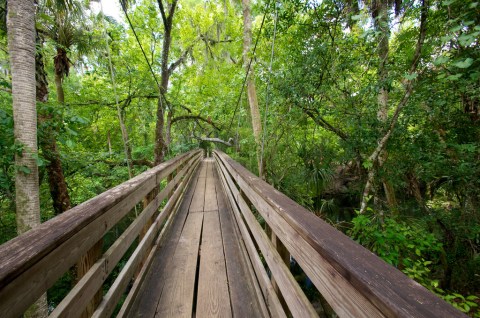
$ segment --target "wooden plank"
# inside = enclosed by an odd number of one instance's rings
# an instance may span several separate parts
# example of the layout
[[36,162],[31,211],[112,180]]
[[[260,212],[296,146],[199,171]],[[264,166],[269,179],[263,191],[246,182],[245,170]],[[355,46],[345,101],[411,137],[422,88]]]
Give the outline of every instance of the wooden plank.
[[[183,181],[175,191],[155,220],[123,268],[107,293],[92,316],[96,318],[103,317],[110,317],[114,310],[116,305],[131,279],[136,269],[149,250],[159,230],[163,224],[166,218],[175,207],[186,183]],[[170,190],[166,188],[165,194],[169,195]]]
[[[213,317],[232,317],[232,312],[230,304],[230,297],[228,285],[222,237],[219,218],[217,211],[203,213],[204,217],[202,234],[201,252],[199,272],[196,313],[196,318]],[[213,180],[213,176],[209,176],[209,180]]]
[[227,201],[218,173],[217,169],[214,169],[214,176],[216,184],[219,214],[227,272],[232,310],[234,317],[269,317],[268,310],[265,305],[261,291],[257,285],[252,266],[247,258],[242,239],[233,217],[233,213]]
[[263,230],[246,203],[236,188],[231,190],[250,230],[267,263],[269,268],[279,287],[291,313],[295,317],[318,317],[317,313],[310,302],[307,298],[277,251],[267,235]]
[[172,223],[172,227],[168,233],[164,242],[161,242],[157,252],[153,259],[152,263],[144,279],[144,283],[140,286],[137,297],[135,298],[131,307],[125,315],[129,317],[154,317],[158,302],[161,296],[168,273],[165,269],[173,266],[173,258],[188,212],[188,211],[199,177],[200,170],[198,166],[184,196],[178,212]]
[[193,303],[196,273],[203,218],[203,213],[191,213],[188,216],[174,255],[172,264],[175,265],[165,269],[168,273],[163,292],[157,307],[157,311],[155,317],[192,317]]
[[[261,205],[256,201],[261,200],[256,196],[252,195],[252,189],[245,185],[237,173],[235,181],[239,182],[241,188],[265,219],[269,225],[279,238],[283,239],[288,238],[288,241],[283,242],[290,252],[295,258],[323,296],[340,316],[345,316],[352,315],[360,317],[382,317],[382,314],[366,299],[357,291],[338,273],[326,262],[298,235],[296,235],[289,225],[282,218],[276,217],[276,212],[272,212],[266,205]],[[344,293],[343,289],[347,289],[349,293]],[[343,290],[337,293],[338,288]],[[277,223],[284,221],[280,225]]]
[[234,197],[231,189],[236,189],[230,176],[227,172],[225,166],[219,162],[218,166],[221,172],[219,174],[223,184],[225,191],[230,202],[233,211],[250,259],[255,270],[255,273],[262,288],[263,297],[266,304],[272,317],[286,317],[284,310],[274,290],[269,277],[265,270],[265,269],[248,230],[244,222]]
[[180,211],[183,204],[187,201],[191,200],[191,195],[189,194],[193,191],[192,180],[194,183],[196,167],[200,161],[200,156],[196,156],[196,159],[191,167],[191,171],[187,172],[187,176],[184,181],[187,185],[184,190],[182,197],[179,201],[178,205],[170,215],[162,229],[144,264],[140,270],[126,298],[125,299],[121,308],[117,315],[118,318],[126,317],[131,310],[136,298],[139,293],[147,275],[155,258],[155,254],[157,253],[159,248],[168,236],[175,220],[177,220],[178,211]]
[[[218,210],[218,205],[217,200],[215,180],[213,174],[213,163],[209,157],[210,160],[206,162],[208,165],[206,183],[205,188],[204,211],[213,211]],[[209,159],[204,159],[207,160]]]
[[194,194],[189,210],[191,212],[202,212],[204,211],[205,199],[205,194],[206,180],[207,164],[208,163],[203,160],[200,167],[199,177]]
[[[192,172],[193,167],[187,166],[173,179],[171,184],[160,192],[157,196],[132,223],[96,263],[92,268],[74,287],[55,309],[49,317],[78,317],[81,309],[85,307],[91,297],[102,285],[131,244],[145,224],[151,217],[159,207],[161,202],[167,197],[174,185],[178,183],[185,174],[189,176]],[[196,156],[189,161],[190,165],[196,160]]]
[[0,246],[0,300],[0,311],[6,316],[19,316],[68,269],[83,255],[124,215],[147,193],[154,187],[159,176],[165,176],[179,164],[197,152],[191,152],[173,159],[150,170],[40,225],[34,229]]
[[220,160],[225,163],[234,178],[295,258],[312,281],[338,314],[370,317],[383,315],[405,317],[466,317],[464,315],[408,277],[335,229],[287,197],[256,177],[223,153],[217,151],[216,153]]

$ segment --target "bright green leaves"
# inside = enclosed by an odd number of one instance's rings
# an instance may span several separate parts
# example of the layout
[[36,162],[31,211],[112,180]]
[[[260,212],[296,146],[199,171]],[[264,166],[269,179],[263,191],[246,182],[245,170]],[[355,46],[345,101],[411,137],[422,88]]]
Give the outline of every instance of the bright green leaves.
[[16,170],[21,172],[25,174],[30,174],[31,172],[31,170],[26,166],[16,166]]
[[418,73],[412,73],[410,74],[406,74],[405,73],[404,78],[411,81],[412,80],[416,79],[418,77]]
[[465,58],[467,59],[463,60],[453,63],[453,65],[459,68],[463,68],[462,69],[470,67],[473,63],[473,59],[471,58]]
[[446,64],[450,59],[448,56],[440,56],[436,58],[433,63],[434,63],[434,65],[438,66]]

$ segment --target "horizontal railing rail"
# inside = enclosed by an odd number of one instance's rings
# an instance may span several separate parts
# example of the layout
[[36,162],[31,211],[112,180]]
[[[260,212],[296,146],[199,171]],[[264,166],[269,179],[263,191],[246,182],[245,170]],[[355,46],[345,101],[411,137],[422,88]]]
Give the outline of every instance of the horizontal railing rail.
[[[129,283],[150,252],[160,231],[178,204],[187,183],[201,158],[201,151],[196,150],[178,156],[147,171],[83,203],[0,246],[0,312],[2,317],[19,317],[65,273],[101,241],[107,232],[134,209],[148,194],[152,195],[145,207],[111,246],[91,266],[51,314],[52,317],[79,317],[91,303],[93,297],[102,287],[104,282],[137,238],[138,245],[99,304],[92,309],[93,316],[98,317],[110,316]],[[167,185],[163,189],[159,189],[162,181],[168,179]]]
[[[311,317],[317,315],[290,272],[276,246],[284,245],[292,256],[335,312],[341,317],[466,317],[466,316],[416,282],[310,212],[254,175],[221,151],[215,151],[214,155],[222,182],[230,201],[246,247],[271,314],[276,317],[288,315],[288,311],[295,317]],[[265,220],[272,232],[273,243],[257,220],[252,210],[256,211]],[[270,279],[264,268],[261,258],[265,260],[271,275]]]

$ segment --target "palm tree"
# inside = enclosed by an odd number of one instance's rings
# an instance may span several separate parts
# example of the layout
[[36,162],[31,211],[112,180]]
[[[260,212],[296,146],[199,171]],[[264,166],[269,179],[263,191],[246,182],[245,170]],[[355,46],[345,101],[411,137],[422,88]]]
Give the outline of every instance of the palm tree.
[[[19,148],[14,160],[17,168],[15,181],[16,195],[16,206],[17,232],[21,234],[31,229],[40,223],[39,185],[38,180],[38,168],[36,160],[37,152],[37,119],[35,97],[36,92],[35,71],[35,6],[33,0],[16,0],[8,3],[7,27],[12,79],[12,90],[14,125],[15,143]],[[46,295],[43,295],[28,311],[27,316],[36,317],[46,317],[47,313]]]
[[[48,99],[48,84],[46,80],[46,72],[44,66],[42,53],[43,41],[42,36],[46,36],[54,41],[57,53],[54,58],[55,74],[55,80],[57,95],[57,101],[61,106],[65,102],[63,86],[64,77],[68,76],[71,62],[66,54],[74,44],[83,44],[81,28],[76,28],[75,24],[83,12],[81,3],[77,1],[55,0],[57,1],[47,0],[41,3],[40,9],[43,14],[44,29],[37,32],[37,46],[38,48],[36,57],[37,77],[37,100],[45,103]],[[40,145],[44,156],[48,163],[46,167],[50,191],[55,214],[59,214],[71,208],[71,202],[64,174],[56,139],[58,132],[58,123],[61,121],[52,114],[42,114],[40,116],[40,122],[45,124],[43,131],[40,137]]]

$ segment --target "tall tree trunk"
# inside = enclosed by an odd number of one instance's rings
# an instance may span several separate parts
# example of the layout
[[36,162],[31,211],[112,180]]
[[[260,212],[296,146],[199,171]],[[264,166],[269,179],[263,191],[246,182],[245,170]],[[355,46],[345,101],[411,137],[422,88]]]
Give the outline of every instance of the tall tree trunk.
[[[39,141],[44,157],[48,162],[46,167],[50,192],[55,216],[71,208],[71,203],[65,178],[63,173],[63,169],[56,140],[58,133],[58,129],[56,125],[59,121],[54,114],[39,113],[39,123],[45,123],[42,134],[40,136]],[[48,84],[41,50],[37,50],[35,58],[36,76],[36,97],[37,101],[44,102],[48,102]],[[61,86],[61,77],[60,80],[60,88],[61,94],[60,96],[58,84],[57,85],[57,101],[63,105],[63,89]],[[37,36],[37,45],[42,48],[43,41]],[[57,73],[55,77],[57,83]]]
[[[40,224],[40,204],[39,200],[38,167],[36,162],[37,150],[37,117],[35,99],[36,91],[35,70],[35,6],[33,0],[17,0],[8,2],[7,28],[12,78],[12,91],[14,126],[15,144],[22,148],[21,154],[15,153],[15,164],[17,168],[15,175],[17,233],[22,234]],[[48,313],[47,306],[46,293],[24,314],[30,317],[46,317]]]
[[[385,1],[373,1],[371,9],[374,20],[374,26],[379,35],[378,48],[377,50],[379,62],[378,71],[378,83],[379,89],[377,99],[377,103],[378,107],[377,112],[377,117],[381,131],[387,123],[388,117],[389,83],[388,76],[389,74],[387,64],[388,65],[390,32],[389,21],[389,4]],[[390,181],[382,178],[381,182],[384,191],[387,204],[391,211],[396,211],[396,200],[394,188]],[[378,161],[372,166],[371,170],[381,169],[388,156],[388,155],[384,149],[378,157]],[[372,176],[376,174],[376,171],[369,171],[368,178],[373,178]],[[382,209],[380,205],[375,205],[375,209],[378,210]],[[379,202],[378,198],[374,197],[374,202]],[[375,179],[371,179],[371,183],[375,183]],[[374,195],[375,197],[377,192],[376,190]]]
[[160,92],[157,107],[157,114],[155,135],[154,164],[157,165],[164,161],[165,153],[166,149],[168,146],[165,136],[165,114],[168,106],[165,98],[168,88],[169,78],[171,74],[168,63],[171,44],[172,39],[171,34],[173,22],[173,18],[176,10],[177,0],[173,0],[171,3],[167,3],[166,11],[162,0],[157,0],[158,3],[164,27],[164,35],[162,45],[161,74],[161,80],[159,90]]
[[158,165],[164,161],[164,151],[165,147],[164,130],[164,116],[165,110],[163,104],[162,97],[159,97],[157,108],[157,114],[155,134],[154,157],[154,165]]
[[250,108],[253,132],[255,142],[259,176],[263,179],[264,177],[264,169],[261,157],[261,140],[262,132],[261,117],[258,104],[257,93],[256,95],[255,79],[253,63],[249,63],[250,59],[249,53],[251,48],[252,40],[252,21],[250,11],[250,0],[242,0],[244,29],[243,34],[243,59],[246,72],[249,72],[246,85],[247,85],[247,95]]
[[[388,101],[389,97],[388,70],[387,66],[389,54],[389,43],[390,35],[388,3],[384,1],[378,1],[377,5],[378,11],[378,16],[375,20],[375,27],[380,33],[380,38],[378,50],[379,60],[379,68],[378,72],[379,80],[378,109],[377,114],[377,118],[381,124],[380,126],[384,127],[387,122],[388,116]],[[398,211],[396,207],[397,203],[394,188],[390,181],[383,178],[382,182],[385,195],[388,206],[392,212]],[[379,164],[378,168],[382,167],[388,156],[385,150],[379,157]]]
[[378,105],[377,118],[382,123],[386,123],[388,116],[388,70],[387,66],[389,53],[389,48],[390,30],[389,26],[388,3],[385,1],[375,1],[376,5],[374,16],[375,17],[374,21],[375,28],[379,33],[378,56],[379,60],[378,75],[379,84]]

